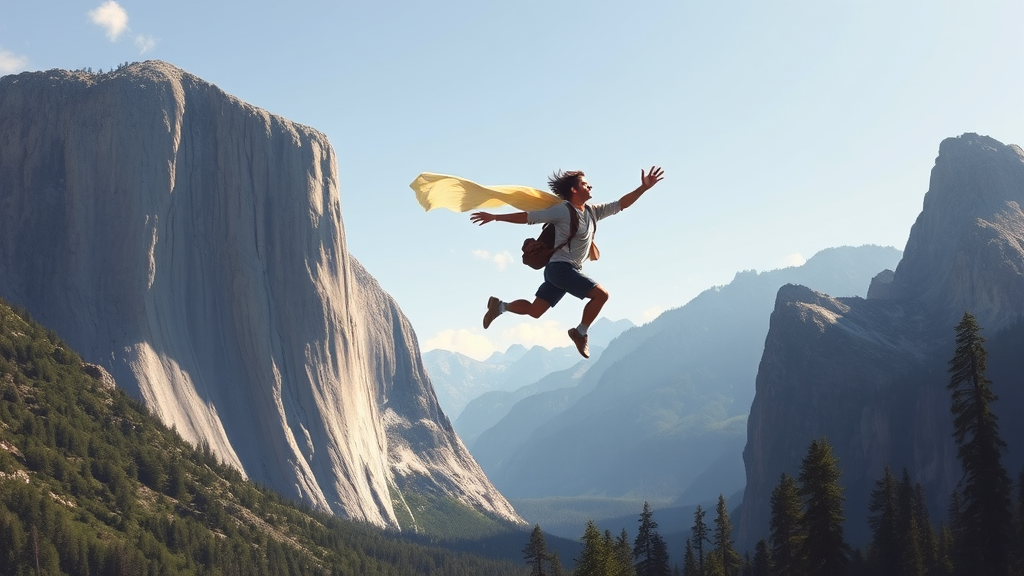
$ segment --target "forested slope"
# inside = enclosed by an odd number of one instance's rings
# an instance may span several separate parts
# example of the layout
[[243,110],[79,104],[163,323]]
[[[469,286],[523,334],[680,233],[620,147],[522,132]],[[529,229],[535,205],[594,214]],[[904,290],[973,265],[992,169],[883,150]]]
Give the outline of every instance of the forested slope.
[[270,490],[243,480],[239,472],[216,459],[207,447],[193,447],[114,385],[102,370],[87,364],[54,334],[0,301],[0,543],[0,563],[4,574],[349,574],[522,574],[526,568],[515,563],[494,561],[415,543],[372,527],[294,506]]

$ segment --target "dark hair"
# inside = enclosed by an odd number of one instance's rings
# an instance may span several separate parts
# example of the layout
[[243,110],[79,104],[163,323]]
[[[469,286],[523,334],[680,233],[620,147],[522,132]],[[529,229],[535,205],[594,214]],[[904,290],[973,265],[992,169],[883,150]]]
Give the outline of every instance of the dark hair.
[[548,182],[549,187],[552,192],[565,200],[569,200],[572,195],[572,188],[578,184],[579,177],[584,176],[584,172],[579,170],[571,171],[564,171],[558,170],[549,177]]

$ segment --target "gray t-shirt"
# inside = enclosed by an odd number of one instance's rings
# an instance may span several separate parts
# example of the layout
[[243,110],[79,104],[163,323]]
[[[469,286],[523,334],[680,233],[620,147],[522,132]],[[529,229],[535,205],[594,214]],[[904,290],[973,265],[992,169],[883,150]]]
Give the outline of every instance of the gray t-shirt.
[[[552,222],[555,228],[555,246],[561,245],[570,233],[570,208],[575,211],[580,219],[576,236],[567,244],[553,254],[550,262],[568,262],[580,270],[584,261],[588,257],[590,246],[593,240],[596,227],[596,223],[591,219],[590,210],[585,209],[581,211],[564,202],[542,210],[527,212],[527,224],[547,223]],[[598,221],[621,212],[620,202],[617,200],[609,203],[589,205]]]

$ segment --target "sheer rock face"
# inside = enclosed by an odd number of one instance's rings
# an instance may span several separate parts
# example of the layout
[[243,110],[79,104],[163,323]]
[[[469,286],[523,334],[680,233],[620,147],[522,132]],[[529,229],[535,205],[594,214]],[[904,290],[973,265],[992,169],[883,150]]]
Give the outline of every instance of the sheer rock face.
[[145,62],[103,75],[55,71],[8,76],[0,80],[0,294],[58,332],[88,360],[104,367],[129,391],[191,442],[207,442],[218,455],[254,479],[317,508],[396,528],[395,500],[404,489],[455,498],[491,516],[521,522],[509,503],[494,489],[458,439],[437,403],[421,363],[414,332],[396,304],[346,252],[334,151],[324,135],[241,102],[215,87],[164,62]]
[[[935,511],[945,511],[944,503],[962,475],[953,443],[946,368],[953,353],[954,327],[966,310],[975,315],[989,336],[1020,321],[1024,312],[1024,151],[983,136],[968,134],[942,142],[922,212],[914,225],[902,258],[895,272],[883,271],[874,279],[867,299],[830,297],[799,286],[782,287],[778,294],[756,381],[756,392],[748,422],[748,438],[744,454],[747,482],[737,541],[750,550],[759,538],[767,538],[771,493],[784,471],[794,477],[812,439],[826,436],[840,460],[851,541],[858,546],[866,533],[867,497],[887,462],[898,473],[903,466],[924,486]],[[1007,415],[1023,407],[1006,404],[998,408]]]

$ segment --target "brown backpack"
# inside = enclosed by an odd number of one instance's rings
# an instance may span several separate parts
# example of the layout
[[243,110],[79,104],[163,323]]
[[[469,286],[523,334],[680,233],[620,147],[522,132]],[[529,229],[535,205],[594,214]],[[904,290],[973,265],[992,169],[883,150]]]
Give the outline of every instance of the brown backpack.
[[[522,248],[523,253],[522,260],[524,264],[535,269],[543,269],[555,252],[568,244],[577,235],[579,224],[579,217],[574,208],[569,202],[564,202],[570,213],[570,232],[565,241],[558,246],[554,246],[555,234],[555,229],[552,223],[546,223],[537,238],[527,238],[524,242]],[[597,218],[589,204],[586,208],[590,213],[591,219],[594,223],[594,232],[596,236]],[[597,260],[599,252],[592,243],[590,253],[590,260]]]

